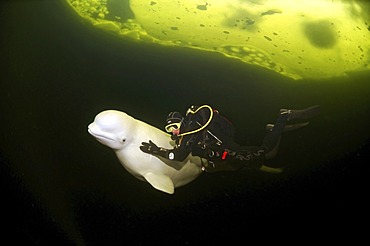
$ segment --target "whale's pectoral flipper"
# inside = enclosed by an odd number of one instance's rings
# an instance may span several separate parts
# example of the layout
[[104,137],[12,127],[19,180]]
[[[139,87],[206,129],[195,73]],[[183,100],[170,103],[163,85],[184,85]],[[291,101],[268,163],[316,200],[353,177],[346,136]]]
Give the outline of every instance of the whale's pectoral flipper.
[[154,188],[167,193],[172,194],[174,193],[174,185],[172,181],[168,176],[164,175],[156,174],[149,172],[144,175],[145,180],[151,184]]

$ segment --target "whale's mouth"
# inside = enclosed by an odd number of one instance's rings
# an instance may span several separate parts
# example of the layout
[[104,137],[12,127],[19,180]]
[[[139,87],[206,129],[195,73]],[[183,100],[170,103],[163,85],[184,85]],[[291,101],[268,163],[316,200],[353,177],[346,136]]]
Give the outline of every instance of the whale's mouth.
[[89,126],[88,130],[89,134],[90,134],[99,140],[108,141],[116,142],[115,141],[115,139],[111,138],[101,134],[94,132]]

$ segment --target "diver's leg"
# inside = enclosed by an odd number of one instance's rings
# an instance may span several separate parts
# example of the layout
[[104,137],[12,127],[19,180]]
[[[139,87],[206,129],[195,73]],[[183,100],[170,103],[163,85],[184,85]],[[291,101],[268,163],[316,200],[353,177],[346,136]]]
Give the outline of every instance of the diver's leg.
[[271,151],[279,144],[281,135],[284,130],[289,117],[289,115],[288,111],[284,111],[280,112],[279,116],[276,120],[275,124],[272,128],[268,130],[268,132],[264,138],[261,146],[266,149],[266,154],[267,154]]
[[[266,149],[262,147],[258,146],[249,146],[247,147],[243,147],[238,151],[239,157],[240,158],[233,158],[235,159],[231,162],[239,162],[239,165],[243,165],[244,168],[258,170],[271,173],[280,173],[284,170],[281,168],[270,167],[263,164],[265,160],[271,158],[267,155],[270,153],[265,153]],[[274,149],[269,152],[274,152],[275,147]]]
[[207,172],[230,171],[234,171],[238,170],[242,168],[255,169],[260,169],[264,162],[265,158],[265,149],[260,146],[239,146],[233,150],[228,149],[222,153],[222,157],[214,158],[210,158],[210,159],[205,167],[205,171]]
[[260,146],[241,146],[237,151],[232,153],[232,157],[231,162],[236,164],[241,165],[245,168],[250,169],[258,169],[263,165],[266,158],[265,157],[266,150],[264,147]]
[[278,117],[274,125],[269,124],[265,127],[268,131],[262,143],[262,147],[266,148],[266,157],[271,158],[275,156],[277,152],[281,137],[281,134],[286,131],[293,130],[300,128],[304,126],[308,125],[308,122],[297,124],[291,125],[287,125],[287,122],[291,120],[302,119],[307,119],[312,117],[319,113],[319,106],[317,105],[304,109],[300,110],[288,109],[281,109]]
[[265,154],[265,158],[268,159],[266,160],[274,158],[277,154],[279,147],[281,139],[281,136],[280,136],[277,141],[277,142],[274,147]]
[[224,171],[236,171],[242,168],[243,166],[244,165],[240,162],[232,162],[223,160],[219,160],[217,161],[208,161],[208,163],[206,167],[204,167],[204,171],[210,173]]

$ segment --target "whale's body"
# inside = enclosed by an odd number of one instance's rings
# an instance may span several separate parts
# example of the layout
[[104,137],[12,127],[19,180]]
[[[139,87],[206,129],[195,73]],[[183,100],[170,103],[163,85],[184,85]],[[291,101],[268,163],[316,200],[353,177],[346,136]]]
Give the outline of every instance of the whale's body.
[[121,111],[113,110],[106,110],[98,114],[95,118],[94,122],[88,126],[88,132],[100,142],[114,150],[120,162],[127,171],[140,180],[146,181],[151,184],[154,188],[173,195],[175,188],[185,185],[197,178],[201,173],[201,158],[190,156],[182,162],[175,161],[171,160],[161,159],[155,156],[145,153],[140,150],[141,143],[151,140],[159,146],[166,148],[173,148],[172,142],[170,135],[148,124],[134,118]]

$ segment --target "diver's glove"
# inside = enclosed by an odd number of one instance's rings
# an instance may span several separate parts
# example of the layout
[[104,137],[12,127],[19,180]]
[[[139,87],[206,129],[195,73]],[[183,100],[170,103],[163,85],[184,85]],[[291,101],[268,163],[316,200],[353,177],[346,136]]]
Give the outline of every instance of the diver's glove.
[[149,143],[145,142],[142,142],[142,146],[140,146],[140,148],[143,152],[151,154],[159,154],[161,151],[161,149],[155,144],[150,140],[149,139]]

